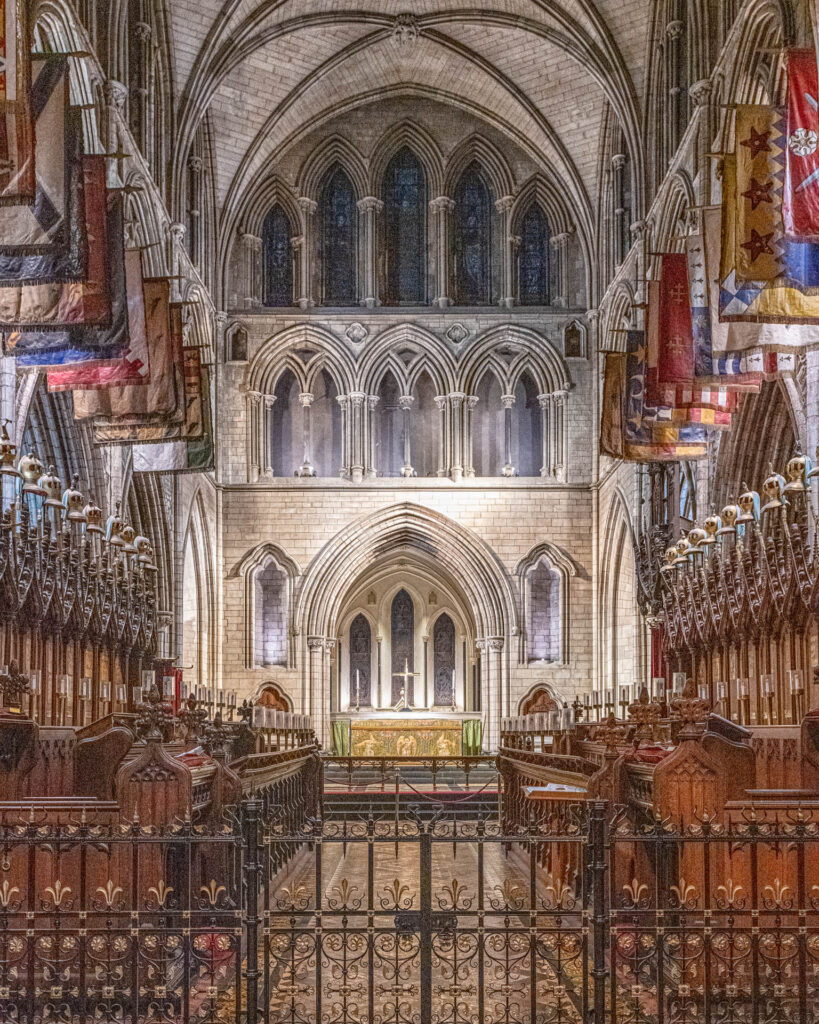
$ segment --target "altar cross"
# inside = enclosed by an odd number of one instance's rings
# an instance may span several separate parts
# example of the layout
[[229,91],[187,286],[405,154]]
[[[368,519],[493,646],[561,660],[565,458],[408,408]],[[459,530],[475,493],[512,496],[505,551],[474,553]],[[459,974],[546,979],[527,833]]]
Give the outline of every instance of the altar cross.
[[408,707],[410,706],[406,700],[406,695],[409,688],[409,683],[412,678],[421,674],[418,672],[410,672],[408,666],[408,658],[405,658],[405,667],[403,672],[393,673],[393,678],[401,678],[404,684],[400,692],[398,702],[394,705],[393,710],[399,710],[403,707]]

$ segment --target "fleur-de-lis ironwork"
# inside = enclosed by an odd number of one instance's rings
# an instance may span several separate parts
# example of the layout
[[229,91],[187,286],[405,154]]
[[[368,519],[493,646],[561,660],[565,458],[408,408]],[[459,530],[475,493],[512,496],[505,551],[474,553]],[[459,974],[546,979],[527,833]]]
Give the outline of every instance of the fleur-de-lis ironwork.
[[55,909],[61,909],[64,902],[68,907],[70,904],[69,898],[72,892],[71,887],[65,885],[58,879],[52,885],[45,888],[45,893],[51,897],[51,901]]
[[351,885],[348,879],[343,878],[338,885],[333,887],[329,892],[335,895],[328,895],[328,906],[332,909],[358,909],[361,905],[362,901],[361,897],[356,897],[354,894],[360,891],[358,886]]
[[669,891],[673,895],[676,905],[681,908],[692,908],[696,905],[698,898],[698,891],[695,885],[686,882],[685,878],[680,878],[677,884],[669,886]]
[[159,880],[156,885],[148,888],[148,895],[153,897],[158,908],[164,909],[171,895],[175,891],[173,886],[167,886],[164,880]]
[[744,906],[745,900],[743,895],[744,891],[743,887],[729,878],[725,884],[718,886],[716,890],[717,896],[716,905],[722,909],[740,909]]
[[400,879],[395,879],[390,885],[385,886],[382,891],[386,894],[380,901],[383,909],[389,909],[398,908],[405,909],[411,906],[413,897],[405,895],[410,892],[409,886],[402,884]]
[[442,887],[442,894],[437,897],[438,905],[443,909],[456,909],[467,910],[471,907],[473,900],[467,895],[468,891],[466,886],[461,883],[457,879],[453,879],[450,884]]
[[217,883],[215,879],[211,879],[209,883],[200,887],[200,894],[204,896],[210,906],[215,907],[221,895],[226,892],[226,887]]
[[0,888],[0,907],[7,911],[15,909],[19,905],[19,901],[15,901],[14,897],[20,893],[20,889],[16,886],[12,886],[8,880],[4,880]]
[[648,884],[640,882],[637,878],[633,878],[631,882],[623,885],[622,890],[625,894],[625,902],[627,906],[636,907],[645,902],[648,891]]
[[766,909],[789,909],[793,906],[793,902],[790,896],[791,888],[776,877],[773,883],[763,887],[763,903]]
[[123,892],[122,886],[116,886],[110,878],[104,887],[98,887],[96,891],[101,898],[100,903],[110,910],[113,909]]
[[292,886],[284,886],[276,893],[275,900],[275,904],[279,910],[294,912],[300,912],[308,908],[310,901],[309,891],[305,885]]

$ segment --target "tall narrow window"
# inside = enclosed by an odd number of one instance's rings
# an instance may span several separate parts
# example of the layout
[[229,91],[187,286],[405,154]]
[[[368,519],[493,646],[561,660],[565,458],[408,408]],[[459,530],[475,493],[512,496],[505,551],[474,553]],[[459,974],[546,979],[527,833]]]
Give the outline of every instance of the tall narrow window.
[[371,706],[371,653],[372,653],[370,624],[363,614],[358,614],[350,626],[349,645],[350,652],[349,661],[349,682],[350,704],[367,707]]
[[326,305],[353,305],[357,303],[356,270],[356,240],[357,214],[354,188],[348,176],[340,167],[336,166],[329,174],[321,194],[321,224],[323,283],[323,300]]
[[455,669],[455,628],[452,618],[444,612],[435,622],[433,637],[434,671],[434,704],[438,706],[451,706],[453,702]]
[[512,463],[516,467],[518,475],[524,477],[539,477],[543,461],[543,438],[542,413],[538,397],[538,390],[529,372],[524,372],[515,389],[515,401],[512,407],[512,427],[511,450]]
[[400,477],[404,459],[404,413],[399,406],[398,400],[401,393],[399,386],[392,373],[387,370],[378,389],[378,403],[376,407],[377,424],[376,445],[376,467],[379,475],[385,477]]
[[263,241],[264,305],[269,307],[288,306],[293,304],[293,284],[292,233],[289,219],[281,206],[276,205],[269,212],[264,220],[262,233]]
[[342,422],[341,409],[337,400],[337,389],[330,374],[325,370],[321,370],[315,377],[312,389],[314,396],[310,411],[310,456],[318,477],[338,477],[342,462]]
[[385,305],[419,304],[425,301],[425,259],[427,188],[423,167],[411,151],[405,147],[394,156],[387,167],[384,182],[385,216]]
[[270,561],[266,566],[257,572],[254,583],[254,610],[255,614],[254,633],[254,664],[261,666],[285,665],[287,661],[287,637],[286,574]]
[[490,303],[491,297],[490,240],[491,223],[489,190],[477,165],[473,163],[462,175],[455,192],[455,286],[456,302],[461,305],[485,305]]
[[549,288],[550,280],[549,251],[550,229],[546,217],[537,205],[532,205],[525,214],[520,224],[519,275],[519,300],[522,305],[548,305],[550,300]]
[[496,375],[488,370],[482,378],[476,390],[478,401],[472,413],[472,443],[473,465],[477,477],[500,476],[505,460],[505,411],[502,401],[502,388]]
[[412,673],[414,668],[414,608],[412,597],[403,589],[396,594],[391,607],[391,658],[392,678],[391,682],[392,704],[397,703],[402,687],[405,691],[405,699],[411,706],[414,702],[414,681],[411,675],[404,677],[405,672]]
[[551,662],[559,661],[560,655],[560,574],[552,568],[544,555],[528,573],[527,582],[528,658],[532,660]]

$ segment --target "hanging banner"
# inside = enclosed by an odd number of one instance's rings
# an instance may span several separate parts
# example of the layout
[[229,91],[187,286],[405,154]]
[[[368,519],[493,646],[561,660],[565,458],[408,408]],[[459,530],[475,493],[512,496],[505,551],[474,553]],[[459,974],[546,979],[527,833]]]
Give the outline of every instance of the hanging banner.
[[624,434],[623,419],[623,399],[625,391],[625,379],[626,358],[625,353],[610,353],[606,353],[601,415],[600,447],[602,453],[615,458],[622,458],[624,454],[623,439]]
[[[108,263],[102,269],[105,297],[109,295],[108,316],[99,318],[109,323],[104,326],[73,326],[63,330],[30,330],[11,332],[5,335],[5,352],[15,356],[20,366],[49,368],[77,363],[91,363],[105,364],[118,361],[129,346],[123,239],[122,201],[120,195],[109,195],[110,209],[108,213],[106,231]],[[54,285],[45,288],[71,287]],[[93,263],[90,252],[89,267]]]
[[37,55],[31,60],[32,76],[30,103],[34,135],[34,197],[24,201],[0,204],[0,237],[4,245],[27,246],[34,252],[38,246],[46,246],[62,240],[67,223],[68,172],[66,154],[66,134],[71,123],[68,117],[69,101],[68,60],[63,56]]
[[785,240],[783,246],[783,275],[770,281],[758,280],[743,280],[738,278],[735,265],[736,239],[736,159],[731,153],[724,157],[723,170],[722,240],[719,279],[719,320],[779,324],[819,324],[819,243]]
[[167,278],[143,279],[142,287],[145,321],[145,330],[150,378],[145,387],[120,386],[90,390],[74,390],[74,418],[80,420],[96,417],[110,417],[117,414],[146,417],[168,415],[176,408],[177,398],[173,356],[173,341],[170,330],[169,295],[170,283]]
[[0,204],[33,203],[35,194],[34,151],[34,134],[29,99],[30,62],[26,10],[23,0],[0,0],[0,30],[2,34],[2,66],[0,70]]
[[125,317],[124,261],[122,226],[122,200],[118,195],[90,189],[85,192],[88,247],[86,276],[83,280],[61,283],[27,284],[0,288],[0,330],[57,331],[73,326],[109,326],[112,321],[112,305],[114,297],[113,278],[122,284],[121,294],[116,295],[119,313]]
[[150,358],[147,344],[143,287],[141,251],[137,249],[130,249],[125,252],[125,266],[128,314],[128,349],[118,361],[108,366],[80,366],[47,373],[48,391],[107,388],[124,385],[147,385],[150,378]]
[[694,350],[686,254],[663,254],[661,258],[661,273],[658,288],[649,292],[649,302],[653,299],[658,303],[657,320],[657,385],[691,383],[694,373]]
[[69,118],[72,123],[68,131],[68,146],[72,151],[69,161],[69,177],[68,216],[65,237],[47,247],[47,251],[33,253],[26,247],[4,246],[0,243],[0,287],[55,282],[79,281],[87,276],[88,235],[87,214],[85,196],[105,190],[105,158],[101,156],[82,156],[82,130],[79,111],[70,111]]
[[180,441],[145,445],[136,445],[133,449],[133,472],[167,472],[178,473],[211,471],[214,467],[214,449],[211,404],[208,367],[202,366],[201,371],[202,418],[203,428],[201,437],[197,440],[184,442]]
[[785,156],[782,114],[774,107],[742,105],[736,109],[736,186],[735,209],[736,219],[734,265],[738,280],[770,281],[783,273],[784,226],[782,216],[782,195]]
[[787,144],[783,215],[785,230],[788,236],[798,239],[819,241],[819,80],[816,51],[810,49],[791,49],[787,55],[787,120],[786,124]]

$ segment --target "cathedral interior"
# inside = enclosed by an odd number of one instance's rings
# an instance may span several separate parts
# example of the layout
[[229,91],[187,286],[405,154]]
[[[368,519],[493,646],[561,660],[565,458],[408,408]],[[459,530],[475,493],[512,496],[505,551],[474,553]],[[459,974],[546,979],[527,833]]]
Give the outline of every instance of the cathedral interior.
[[819,0],[164,0],[0,0],[0,1024],[812,1024],[819,1016]]

